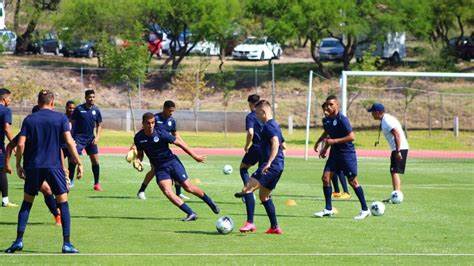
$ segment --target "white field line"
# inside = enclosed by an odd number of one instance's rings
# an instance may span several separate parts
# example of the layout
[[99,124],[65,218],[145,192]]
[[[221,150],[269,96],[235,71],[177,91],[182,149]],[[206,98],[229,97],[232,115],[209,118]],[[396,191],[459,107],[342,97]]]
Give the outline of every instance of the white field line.
[[229,256],[272,256],[289,257],[296,256],[305,257],[303,256],[312,257],[339,256],[363,256],[382,257],[386,256],[405,257],[419,256],[428,257],[470,257],[474,256],[474,253],[84,253],[74,254],[46,253],[24,253],[22,254],[0,254],[0,256],[69,256],[123,256],[147,256],[151,257],[172,256],[193,256],[197,257],[202,256],[212,256],[216,257]]

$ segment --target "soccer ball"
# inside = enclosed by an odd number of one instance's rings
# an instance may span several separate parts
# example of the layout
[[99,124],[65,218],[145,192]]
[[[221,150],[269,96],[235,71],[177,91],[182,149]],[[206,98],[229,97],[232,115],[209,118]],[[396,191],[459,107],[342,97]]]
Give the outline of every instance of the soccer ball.
[[404,196],[402,192],[400,191],[396,191],[396,190],[391,193],[391,198],[390,198],[392,203],[395,204],[401,204],[399,203],[403,202]]
[[216,223],[216,227],[217,231],[221,234],[227,234],[233,231],[234,225],[233,221],[230,217],[226,216],[222,216],[224,217],[219,218]]
[[385,206],[382,202],[376,201],[372,203],[370,208],[372,215],[377,216],[381,216],[383,215],[385,210]]
[[223,173],[226,175],[230,175],[233,171],[233,169],[231,165],[225,165],[223,169]]

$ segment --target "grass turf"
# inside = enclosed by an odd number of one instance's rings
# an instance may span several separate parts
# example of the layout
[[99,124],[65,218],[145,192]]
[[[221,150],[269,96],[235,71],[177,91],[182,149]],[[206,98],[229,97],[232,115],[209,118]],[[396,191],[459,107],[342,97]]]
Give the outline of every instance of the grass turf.
[[[54,257],[48,256],[0,256],[0,264],[22,263],[29,264],[67,263],[92,264],[130,264],[141,263],[180,264],[202,263],[211,264],[290,264],[299,263],[306,264],[343,262],[347,263],[384,264],[394,263],[471,264],[474,252],[473,189],[474,160],[444,160],[408,159],[407,173],[403,178],[404,203],[397,205],[388,205],[384,217],[373,217],[357,222],[352,219],[361,207],[355,198],[348,201],[338,201],[333,204],[340,212],[333,219],[317,219],[312,217],[313,212],[322,209],[324,205],[320,177],[324,161],[315,159],[305,162],[301,159],[287,158],[286,169],[273,196],[279,221],[285,234],[280,236],[262,234],[270,224],[263,207],[257,203],[255,221],[258,228],[257,233],[244,235],[236,232],[245,220],[245,208],[240,200],[233,198],[232,194],[240,189],[241,183],[237,168],[241,158],[233,157],[209,157],[207,164],[198,164],[183,156],[183,161],[191,178],[198,178],[203,182],[199,185],[221,206],[221,215],[214,215],[205,204],[195,197],[187,202],[198,214],[199,218],[196,222],[184,223],[179,220],[185,215],[164,198],[153,181],[147,189],[147,201],[139,201],[135,196],[143,177],[117,156],[103,156],[101,160],[102,182],[105,191],[100,193],[92,191],[92,175],[88,164],[85,178],[77,182],[70,194],[70,203],[72,218],[72,241],[82,253],[122,254],[126,253],[167,254],[185,253],[200,254],[207,253],[215,255],[181,256],[143,256],[133,255],[75,256]],[[40,195],[34,204],[24,240],[25,250],[18,254],[58,253],[60,249],[62,240],[60,228],[53,225],[53,220]],[[387,159],[375,159],[361,158],[359,163],[360,181],[364,188],[368,203],[385,198],[391,193]],[[0,213],[0,248],[8,247],[15,236],[18,208],[1,208]],[[235,220],[235,231],[229,235],[218,235],[214,226],[218,216],[229,215]],[[10,199],[16,203],[21,203],[22,183],[16,176],[10,176]],[[227,163],[234,165],[234,172],[230,175],[222,175],[222,166]],[[300,256],[249,256],[250,253],[296,254]],[[471,254],[471,256],[418,256],[427,253],[440,254]],[[302,255],[317,253],[338,253],[347,255],[312,256]],[[289,207],[284,204],[289,198],[297,201],[297,206]],[[396,253],[410,253],[414,256],[387,255]],[[238,256],[223,256],[219,254],[242,254]],[[361,253],[374,253],[378,256],[366,256]]]

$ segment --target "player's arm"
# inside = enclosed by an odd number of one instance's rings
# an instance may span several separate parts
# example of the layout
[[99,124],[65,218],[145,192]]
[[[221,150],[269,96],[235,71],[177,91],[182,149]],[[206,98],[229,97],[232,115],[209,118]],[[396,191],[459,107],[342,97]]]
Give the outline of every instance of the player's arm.
[[13,136],[11,128],[11,124],[9,123],[5,123],[4,125],[4,129],[5,135],[10,142],[13,138]]
[[273,161],[276,157],[278,153],[278,150],[280,145],[279,140],[277,136],[273,136],[270,141],[271,141],[271,148],[270,155],[268,161],[264,167],[262,171],[265,173],[267,172],[271,165]]
[[254,128],[248,128],[246,138],[246,142],[244,147],[244,151],[247,152],[248,152],[249,149],[251,145],[254,134]]
[[171,133],[174,137],[178,139],[182,142],[185,143],[185,142],[182,138],[180,134],[176,131],[172,131]]
[[316,142],[314,146],[314,150],[316,153],[321,152],[318,149],[319,143],[323,141],[327,138],[328,134],[328,133],[324,130],[320,137]]
[[143,150],[138,150],[137,153],[137,158],[139,161],[143,161],[144,157],[144,153]]
[[4,166],[5,164],[4,172],[10,174],[12,173],[12,170],[9,163],[13,150],[17,145],[17,139],[19,138],[13,138],[8,144],[6,147],[5,162]]
[[97,144],[99,142],[100,136],[102,129],[101,123],[97,123],[96,125],[96,129],[94,141],[94,144]]
[[25,173],[21,165],[21,162],[22,160],[25,147],[26,137],[24,136],[20,136],[18,140],[16,156],[16,164],[17,174],[21,179],[25,179]]
[[402,160],[403,158],[400,152],[401,139],[400,132],[399,133],[397,129],[394,128],[390,131],[393,136],[394,136],[394,140],[396,145],[396,156],[397,160]]
[[173,143],[174,144],[179,147],[196,161],[199,162],[204,162],[206,158],[206,156],[198,155],[191,150],[187,145],[187,144],[178,138],[177,137]]
[[327,144],[329,145],[340,144],[350,142],[355,140],[355,135],[353,131],[351,131],[348,135],[342,138],[328,139],[326,139]]
[[67,148],[69,152],[72,157],[72,160],[76,163],[78,167],[77,172],[77,177],[78,179],[82,178],[83,172],[83,166],[78,153],[77,154],[76,146],[75,142],[72,137],[70,131],[65,131],[63,134],[64,139],[66,143]]

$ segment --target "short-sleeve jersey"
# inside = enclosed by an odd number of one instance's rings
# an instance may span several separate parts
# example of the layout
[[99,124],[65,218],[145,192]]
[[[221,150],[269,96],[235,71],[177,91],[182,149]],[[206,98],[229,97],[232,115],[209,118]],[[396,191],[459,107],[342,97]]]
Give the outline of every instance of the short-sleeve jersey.
[[4,145],[5,141],[6,131],[5,133],[4,126],[6,124],[12,124],[12,114],[11,109],[3,105],[0,105],[0,145]]
[[30,115],[25,118],[22,124],[21,130],[19,135],[26,137],[24,156],[24,168],[62,168],[61,159],[60,145],[64,132],[70,131],[69,124],[66,115],[47,109],[42,109],[37,112]]
[[381,129],[386,139],[387,140],[392,151],[396,151],[396,145],[394,135],[391,133],[392,129],[396,129],[398,132],[400,136],[400,150],[410,149],[409,148],[408,143],[403,129],[399,121],[393,116],[385,113],[383,116],[381,123]]
[[272,163],[272,167],[279,169],[284,169],[284,156],[282,146],[283,138],[281,129],[278,123],[273,119],[271,119],[264,124],[261,135],[262,139],[261,143],[262,155],[262,162],[261,160],[262,165],[267,162],[270,156],[271,152],[272,142],[271,144],[271,139],[276,136],[278,139],[279,143],[277,155]]
[[155,116],[155,119],[156,123],[155,128],[159,128],[160,127],[164,129],[169,132],[173,133],[177,131],[177,129],[176,120],[171,116],[168,118],[164,118],[163,114],[161,113],[157,113],[153,116]]
[[139,151],[143,151],[149,159],[151,164],[155,166],[165,163],[176,158],[177,158],[172,152],[169,147],[169,144],[174,142],[176,139],[171,133],[163,129],[157,129],[155,128],[151,136],[147,136],[142,128],[134,137],[134,143]]
[[250,128],[253,128],[254,134],[253,133],[252,143],[253,145],[258,146],[260,145],[262,140],[261,138],[261,134],[263,127],[263,125],[257,118],[255,111],[253,111],[247,115],[246,118],[245,124],[247,132]]
[[[339,112],[334,118],[328,117],[323,118],[323,125],[324,129],[328,134],[331,139],[337,138],[342,138],[348,136],[352,132],[352,128],[350,123],[347,117],[343,115]],[[347,153],[355,153],[354,145],[351,140],[351,142],[337,144],[331,145],[330,155],[339,155]]]
[[73,126],[73,137],[78,137],[90,139],[94,138],[94,129],[96,125],[102,123],[102,118],[101,113],[98,107],[94,105],[93,107],[88,108],[86,104],[83,104],[76,107],[72,115],[72,120],[74,121]]

